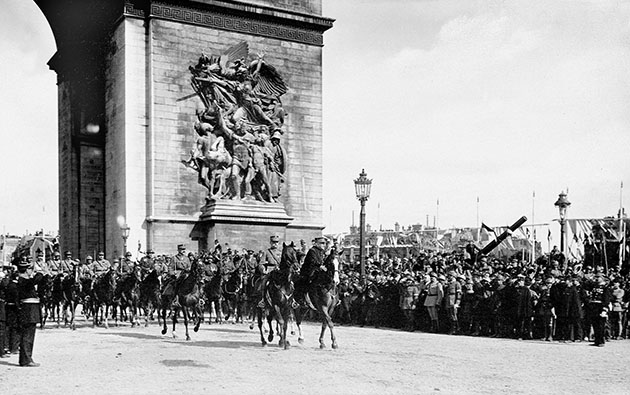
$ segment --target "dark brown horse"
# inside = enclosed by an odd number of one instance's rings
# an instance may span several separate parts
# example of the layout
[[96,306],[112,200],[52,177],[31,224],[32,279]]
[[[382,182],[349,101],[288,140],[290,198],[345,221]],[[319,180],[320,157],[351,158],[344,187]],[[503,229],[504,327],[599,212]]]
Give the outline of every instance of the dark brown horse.
[[[216,322],[223,323],[224,317],[222,306],[224,301],[223,296],[223,287],[224,277],[221,271],[221,266],[215,262],[207,264],[212,267],[213,270],[207,270],[203,290],[208,307],[209,315],[210,315],[209,322],[210,324],[212,321],[212,317],[214,314]],[[216,258],[210,257],[209,259],[214,259]]]
[[47,319],[49,315],[49,311],[52,307],[52,299],[53,279],[52,275],[46,274],[43,278],[38,285],[38,296],[40,300],[41,312],[40,328],[44,329]]
[[227,311],[225,319],[227,322],[231,317],[233,323],[243,322],[243,314],[245,298],[245,277],[241,269],[237,269],[229,274],[223,284],[223,297],[226,303]]
[[[186,336],[186,340],[190,340],[188,325],[189,320],[192,319],[195,323],[193,331],[198,332],[203,312],[202,310],[203,284],[202,269],[198,259],[194,259],[191,265],[190,271],[186,274],[182,274],[183,276],[179,282],[176,293],[179,306],[174,305],[172,311],[172,334],[175,339],[177,336],[175,329],[180,308],[183,314]],[[161,313],[163,324],[162,335],[166,334],[167,330],[166,319],[166,306],[163,298]],[[168,305],[173,303],[169,300]]]
[[[122,275],[117,282],[115,290],[114,302],[120,308],[121,318],[128,316],[132,326],[139,325],[138,318],[138,314],[140,294],[139,288],[140,280],[140,268],[138,267],[131,272]],[[125,314],[129,310],[129,315]]]
[[[109,309],[114,307],[114,294],[116,286],[116,279],[115,272],[111,269],[100,277],[98,277],[94,280],[92,296],[93,306],[93,326],[96,326],[102,323],[104,315],[105,328],[109,328],[108,321]],[[100,320],[99,319],[99,312],[101,313]]]
[[[140,283],[139,290],[139,306],[144,310],[145,318],[145,327],[148,326],[149,319],[153,320],[153,315],[156,309],[160,308],[161,302],[160,283],[158,274],[156,270],[151,270]],[[160,324],[160,317],[158,313],[158,324]]]
[[[293,269],[298,261],[295,247],[293,243],[289,245],[283,243],[281,258],[278,270],[275,270],[270,273],[265,288],[265,300],[271,312],[271,316],[276,320],[279,328],[278,333],[280,338],[279,342],[279,346],[287,350],[290,346],[290,343],[286,337],[288,322],[294,313],[292,308],[294,287],[292,279]],[[261,336],[264,345],[264,339],[261,328]],[[263,327],[260,320],[259,328]]]
[[[322,322],[321,332],[319,338],[320,348],[326,348],[323,339],[327,327],[330,331],[333,350],[339,347],[338,346],[334,332],[334,326],[331,318],[338,303],[339,297],[337,286],[339,282],[339,277],[338,273],[339,267],[336,250],[334,246],[329,255],[325,258],[323,263],[324,269],[319,269],[315,271],[309,284],[306,284],[306,294],[305,296],[307,308],[315,310],[318,314]],[[303,338],[301,328],[302,319],[305,312],[304,308],[297,308],[295,314],[296,324],[298,328],[298,341],[302,344]]]

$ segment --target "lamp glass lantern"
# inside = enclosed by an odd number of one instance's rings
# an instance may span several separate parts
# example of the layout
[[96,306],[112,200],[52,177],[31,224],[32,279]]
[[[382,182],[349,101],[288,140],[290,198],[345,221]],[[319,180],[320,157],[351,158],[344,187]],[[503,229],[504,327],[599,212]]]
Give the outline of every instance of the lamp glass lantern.
[[566,217],[567,209],[571,204],[567,197],[566,193],[562,192],[561,192],[557,200],[554,204],[558,208],[559,212],[559,216],[561,221],[565,221]]
[[363,168],[362,171],[357,179],[354,180],[356,196],[358,200],[366,200],[370,197],[371,187],[372,180],[367,178],[367,174],[365,172]]
[[121,229],[122,238],[125,239],[129,238],[130,228],[127,224],[123,224],[125,225],[122,225],[120,229]]

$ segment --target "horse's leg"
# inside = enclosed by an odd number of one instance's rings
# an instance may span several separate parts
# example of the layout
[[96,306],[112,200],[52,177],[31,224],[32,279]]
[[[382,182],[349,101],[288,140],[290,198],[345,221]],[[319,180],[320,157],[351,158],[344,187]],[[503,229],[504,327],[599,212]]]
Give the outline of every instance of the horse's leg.
[[267,315],[268,331],[269,331],[268,340],[270,342],[272,342],[274,337],[273,324],[272,322],[273,318],[273,313],[272,315],[271,313]]
[[75,330],[76,328],[74,320],[75,320],[75,314],[77,306],[77,303],[74,301],[70,301],[70,305],[71,313],[70,311],[71,316],[70,321],[70,325],[72,330]]
[[105,327],[107,329],[109,329],[108,319],[109,313],[109,308],[113,306],[111,304],[106,302],[105,305],[104,315]]
[[174,338],[178,338],[178,336],[176,332],[176,329],[177,317],[179,313],[179,311],[177,308],[173,308],[171,312],[172,324],[172,337]]
[[189,334],[188,327],[189,315],[188,308],[182,303],[182,310],[184,322],[186,339],[188,341],[191,339]]
[[198,304],[196,304],[194,308],[194,312],[196,316],[196,322],[193,330],[195,331],[193,332],[198,332],[202,320],[203,312],[203,308]]
[[163,303],[157,316],[162,318],[162,323],[163,327],[161,333],[163,335],[165,335],[167,332],[166,313],[166,308],[164,304]]
[[303,344],[304,342],[301,326],[303,312],[301,307],[299,307],[294,311],[295,319],[295,323],[298,330],[298,343]]
[[[319,340],[320,345],[320,349],[322,349],[326,348],[326,347],[323,340],[327,325],[325,318],[322,318],[322,323],[320,335]],[[322,314],[323,316],[323,312],[319,314]]]
[[332,314],[334,311],[336,303],[336,301],[334,298],[330,300],[326,310],[323,310],[326,312],[325,316],[326,322],[330,331],[331,337],[332,348],[335,349],[339,348],[338,347],[338,346],[334,332],[334,324],[332,318]]
[[258,323],[258,327],[260,332],[261,340],[262,345],[266,347],[267,343],[263,333],[263,309],[261,308],[257,308],[256,311],[256,316]]

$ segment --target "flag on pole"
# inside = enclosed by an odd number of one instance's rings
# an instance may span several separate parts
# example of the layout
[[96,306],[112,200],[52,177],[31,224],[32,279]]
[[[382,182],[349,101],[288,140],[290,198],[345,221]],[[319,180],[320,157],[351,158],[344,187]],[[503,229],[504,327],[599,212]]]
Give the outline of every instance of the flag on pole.
[[490,233],[494,236],[495,240],[497,237],[496,233],[494,229],[488,226],[484,223],[483,222],[481,223],[482,229],[483,229],[489,233]]

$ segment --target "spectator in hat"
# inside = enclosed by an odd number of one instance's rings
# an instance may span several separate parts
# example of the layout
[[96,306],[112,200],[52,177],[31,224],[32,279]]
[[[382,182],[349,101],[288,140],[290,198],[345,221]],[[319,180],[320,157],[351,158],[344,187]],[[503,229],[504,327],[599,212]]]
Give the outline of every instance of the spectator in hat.
[[25,367],[35,367],[40,366],[32,360],[32,356],[35,336],[36,326],[41,321],[39,300],[36,288],[37,284],[42,280],[43,276],[41,272],[34,273],[31,263],[25,262],[21,262],[18,266],[18,276],[17,287],[19,310],[18,316],[20,348],[19,353],[19,365]]
[[439,330],[438,309],[442,302],[444,295],[443,288],[442,284],[438,280],[438,278],[435,272],[432,272],[430,276],[430,282],[427,286],[427,294],[424,303],[431,320],[431,332],[437,333]]

